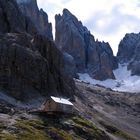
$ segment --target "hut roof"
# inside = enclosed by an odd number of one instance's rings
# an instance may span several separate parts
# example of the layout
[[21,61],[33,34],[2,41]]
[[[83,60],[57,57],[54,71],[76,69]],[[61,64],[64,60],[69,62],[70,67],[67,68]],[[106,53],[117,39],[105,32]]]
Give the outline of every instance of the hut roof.
[[58,97],[51,96],[51,100],[52,98],[55,102],[64,104],[68,105],[72,105],[73,107],[73,104],[67,99],[62,98]]

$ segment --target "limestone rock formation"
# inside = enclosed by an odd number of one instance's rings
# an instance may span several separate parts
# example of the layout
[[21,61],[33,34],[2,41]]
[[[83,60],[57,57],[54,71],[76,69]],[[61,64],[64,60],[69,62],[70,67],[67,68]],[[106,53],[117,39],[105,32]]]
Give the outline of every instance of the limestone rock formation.
[[23,14],[19,8],[19,6],[18,6],[16,1],[14,0],[0,0],[0,18],[1,16],[0,25],[0,33],[8,33],[6,32],[20,33],[27,32],[33,35],[37,33],[39,33],[33,22],[32,22],[30,18],[29,18],[24,15]]
[[[23,14],[24,15],[27,17],[29,26],[28,27],[29,32],[34,32],[34,27],[37,31],[37,32],[41,34],[42,35],[44,35],[50,39],[53,40],[52,31],[52,27],[51,23],[48,22],[48,17],[47,13],[44,12],[43,9],[40,9],[40,11],[37,5],[37,1],[35,0],[16,0],[19,6],[19,7]],[[35,27],[30,26],[31,23],[32,25],[32,22]]]
[[117,56],[120,63],[128,63],[128,69],[131,70],[131,74],[134,75],[140,75],[140,52],[139,54],[140,50],[140,33],[129,33],[131,34],[126,34],[124,38],[121,41],[119,45],[119,48]]
[[132,58],[133,57],[134,57],[136,50],[137,45],[140,41],[140,33],[137,34],[133,33],[129,33],[131,34],[126,34],[125,36],[121,41],[119,45],[119,47],[117,55],[118,58],[121,63],[125,63],[129,62]]
[[72,56],[74,59],[76,66],[77,72],[88,72],[93,78],[101,80],[104,80],[108,78],[115,78],[113,73],[112,70],[116,68],[117,68],[117,62],[114,56],[109,44],[104,42],[95,41],[94,37],[91,34],[85,26],[83,26],[81,22],[73,15],[66,9],[63,10],[63,15],[61,16],[60,14],[55,16],[56,26],[55,42],[60,50],[65,53],[65,52]]
[[0,0],[0,19],[1,17],[0,22],[0,33],[13,32],[25,32],[26,30],[26,22],[25,18],[20,11],[17,5],[15,0]]
[[31,35],[24,34],[6,33],[8,34],[0,35],[0,66],[1,64],[0,71],[0,85],[2,89],[5,89],[13,96],[20,99],[24,99],[24,97],[30,97],[33,92],[33,96],[37,95],[35,93],[41,94],[46,96],[51,95],[61,95],[71,97],[74,92],[74,85],[73,81],[64,74],[63,69],[63,62],[62,55],[52,42],[48,40],[44,37],[39,35],[34,36],[36,37],[29,36]]
[[[75,88],[74,81],[69,76],[65,74],[64,69],[64,65],[63,56],[61,52],[57,48],[52,40],[43,35],[39,35],[37,30],[36,35],[31,32],[27,29],[27,24],[30,18],[23,15],[20,11],[15,0],[0,0],[0,13],[1,17],[0,24],[0,89],[6,91],[10,95],[18,99],[23,100],[31,99],[40,95],[47,96],[51,95],[60,96],[73,97],[74,92]],[[34,22],[30,22],[35,28]]]

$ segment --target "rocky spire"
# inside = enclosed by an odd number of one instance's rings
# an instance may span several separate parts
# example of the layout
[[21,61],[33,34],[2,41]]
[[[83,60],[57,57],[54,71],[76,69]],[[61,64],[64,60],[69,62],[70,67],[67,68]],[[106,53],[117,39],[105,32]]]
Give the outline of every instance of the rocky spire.
[[134,75],[140,75],[140,52],[139,54],[140,50],[140,33],[129,33],[129,34],[127,33],[121,41],[119,45],[118,54],[117,52],[117,57],[120,63],[128,63],[128,69],[131,70],[131,74]]
[[[43,9],[40,9],[40,11],[37,5],[37,1],[35,0],[16,0],[20,8],[20,9],[25,16],[28,17],[29,21],[30,19],[33,24],[34,24],[37,31],[39,33],[46,36],[50,39],[52,40],[53,39],[52,32],[52,27],[51,23],[48,22],[48,17],[47,13],[44,12]],[[30,25],[28,28],[28,30],[32,30]]]
[[91,35],[90,31],[84,26],[82,24],[69,10],[65,9],[64,8],[62,16],[61,14],[55,16],[56,27],[55,25],[56,30],[55,37],[55,42],[59,48],[62,52],[66,52],[74,58],[77,70],[77,72],[88,72],[93,78],[103,80],[109,78],[115,78],[113,73],[112,70],[117,67],[117,62],[114,56],[113,57],[113,53],[109,44],[104,42],[96,42],[93,35]]
[[119,44],[119,46],[117,56],[121,63],[127,62],[130,61],[135,53],[135,48],[136,50],[137,45],[140,41],[140,33],[136,34],[137,33],[129,33],[129,34],[127,33],[124,37]]
[[0,19],[1,17],[0,22],[0,33],[13,32],[25,32],[26,30],[26,20],[24,16],[20,11],[15,0],[0,0]]

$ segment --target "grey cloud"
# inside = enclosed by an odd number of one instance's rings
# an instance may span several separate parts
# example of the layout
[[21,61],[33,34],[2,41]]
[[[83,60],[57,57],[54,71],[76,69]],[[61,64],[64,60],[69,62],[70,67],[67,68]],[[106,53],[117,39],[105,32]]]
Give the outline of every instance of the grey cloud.
[[62,0],[63,5],[64,4],[69,2],[71,0]]
[[[105,14],[105,11],[99,11],[93,15],[93,18],[88,19],[90,20],[85,21],[86,26],[87,26],[95,32],[97,32],[103,35],[109,35],[114,34],[120,30],[122,26],[126,25],[135,26],[134,28],[139,28],[140,31],[140,26],[138,25],[140,22],[140,18],[136,17],[132,15],[126,14],[124,14],[120,12],[120,8],[122,8],[122,5],[118,5],[116,6],[115,6],[109,14]],[[98,22],[99,20],[103,20],[104,22],[104,24],[106,24],[105,28],[101,28],[98,26]],[[109,18],[110,20],[111,21],[107,23],[107,20]]]

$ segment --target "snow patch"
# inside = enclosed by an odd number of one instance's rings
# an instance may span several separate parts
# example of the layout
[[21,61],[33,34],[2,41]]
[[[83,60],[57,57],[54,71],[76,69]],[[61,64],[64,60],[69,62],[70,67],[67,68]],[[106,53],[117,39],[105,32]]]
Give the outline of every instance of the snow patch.
[[110,79],[109,79],[102,81],[93,79],[86,73],[83,74],[79,73],[78,76],[79,74],[79,79],[85,82],[89,82],[91,84],[97,85],[96,84],[109,88],[110,88],[117,91],[132,92],[140,92],[140,76],[131,76],[131,71],[129,70],[127,70],[127,64],[122,64],[124,65],[119,64],[119,68],[113,71],[114,74],[116,78],[116,80]]

